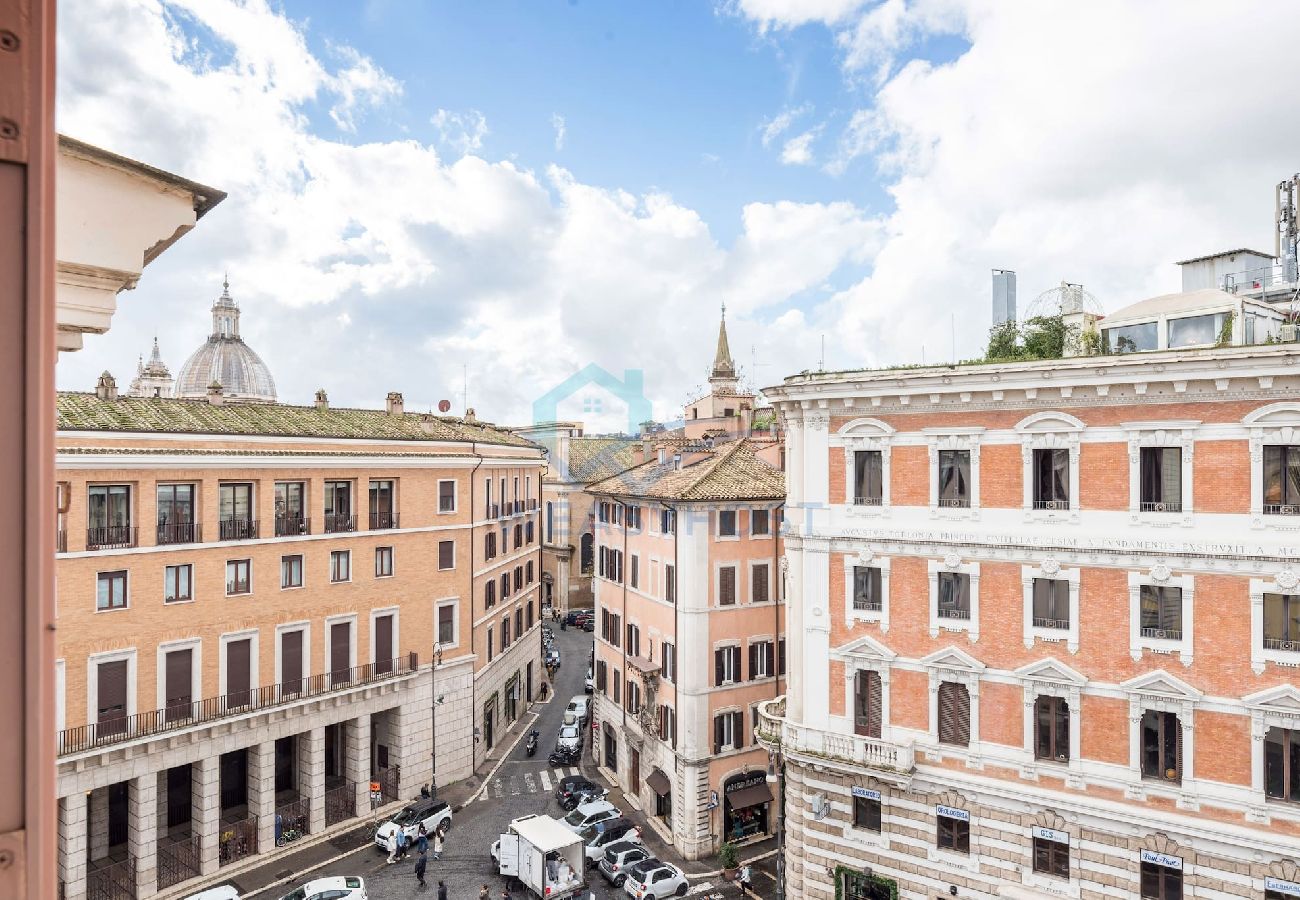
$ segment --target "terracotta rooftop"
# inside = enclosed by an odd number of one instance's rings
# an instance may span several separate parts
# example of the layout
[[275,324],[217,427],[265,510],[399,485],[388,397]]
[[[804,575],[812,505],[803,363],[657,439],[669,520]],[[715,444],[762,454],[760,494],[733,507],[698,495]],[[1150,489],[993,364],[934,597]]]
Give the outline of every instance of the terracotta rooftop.
[[609,477],[636,464],[638,450],[642,443],[637,439],[622,437],[579,437],[570,439],[569,452],[569,481],[587,483]]
[[782,500],[786,494],[784,473],[758,457],[749,441],[741,440],[721,446],[702,459],[677,467],[671,458],[661,464],[656,460],[632,468],[588,486],[591,492],[627,496],[688,501],[760,500]]
[[216,405],[204,399],[141,398],[120,396],[115,399],[101,399],[94,393],[60,392],[57,397],[57,429],[61,432],[97,431],[102,432],[170,433],[205,435],[251,435],[353,440],[394,440],[468,442],[532,448],[532,443],[504,429],[481,423],[468,423],[459,418],[413,413],[391,415],[383,409],[324,408],[264,403],[231,403]]

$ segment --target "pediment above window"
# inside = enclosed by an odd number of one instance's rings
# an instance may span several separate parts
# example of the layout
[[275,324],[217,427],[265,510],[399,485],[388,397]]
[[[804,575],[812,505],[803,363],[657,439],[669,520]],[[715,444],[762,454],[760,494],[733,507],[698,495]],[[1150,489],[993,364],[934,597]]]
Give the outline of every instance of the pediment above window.
[[864,417],[852,420],[844,424],[837,433],[844,436],[875,437],[891,435],[895,433],[895,429],[883,421],[873,418]]
[[1015,674],[1026,679],[1078,685],[1084,685],[1088,678],[1069,666],[1053,658],[1045,658],[1023,666],[1015,670]]
[[925,667],[974,672],[981,672],[987,667],[983,663],[969,654],[954,646],[950,646],[936,651],[919,660]]
[[1162,670],[1158,670],[1127,681],[1120,684],[1120,688],[1131,693],[1149,695],[1155,695],[1182,700],[1196,700],[1202,697],[1203,693],[1180,679]]
[[1300,434],[1300,403],[1288,402],[1278,402],[1261,407],[1245,415],[1242,420],[1243,424],[1253,427],[1274,428],[1294,428]]
[[896,658],[897,654],[884,644],[869,636],[863,636],[839,648],[832,650],[830,654],[832,659],[847,661],[855,659],[866,659],[890,661]]
[[1290,685],[1281,685],[1243,697],[1243,702],[1250,707],[1292,715],[1300,714],[1300,690]]
[[1067,413],[1056,411],[1043,411],[1031,415],[1023,419],[1014,426],[1017,432],[1030,434],[1037,433],[1074,432],[1081,431],[1086,427],[1084,422]]

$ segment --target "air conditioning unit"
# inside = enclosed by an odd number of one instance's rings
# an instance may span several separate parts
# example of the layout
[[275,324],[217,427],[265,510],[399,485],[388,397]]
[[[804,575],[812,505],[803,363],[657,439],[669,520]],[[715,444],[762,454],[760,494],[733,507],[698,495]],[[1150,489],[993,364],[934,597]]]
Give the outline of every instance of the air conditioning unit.
[[1279,329],[1279,340],[1283,342],[1295,342],[1297,339],[1297,325],[1293,324],[1282,324]]
[[823,820],[829,816],[831,810],[831,806],[828,799],[823,795],[818,795],[813,798],[812,803],[812,808],[814,819],[818,821]]

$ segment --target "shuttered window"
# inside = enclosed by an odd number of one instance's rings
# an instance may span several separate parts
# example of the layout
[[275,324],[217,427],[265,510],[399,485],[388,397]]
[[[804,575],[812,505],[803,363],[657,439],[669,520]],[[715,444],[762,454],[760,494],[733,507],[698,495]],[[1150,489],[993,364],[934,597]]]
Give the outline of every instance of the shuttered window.
[[878,672],[867,670],[860,670],[855,674],[854,725],[856,734],[879,739],[882,731],[882,683]]
[[774,644],[770,641],[760,641],[749,644],[749,680],[760,678],[769,677],[773,674],[775,661],[774,656]]
[[235,709],[247,706],[251,699],[251,638],[229,641],[226,645],[226,700],[228,708]]
[[439,570],[448,570],[454,568],[455,560],[455,542],[451,540],[439,541],[438,548],[438,566]]
[[99,663],[97,667],[97,722],[99,735],[103,736],[123,733],[126,729],[128,661],[124,660]]
[[1146,710],[1142,718],[1141,753],[1143,777],[1176,782],[1181,781],[1182,742],[1179,718],[1175,713]]
[[736,570],[733,565],[719,568],[718,602],[722,605],[733,605],[736,601]]
[[753,565],[751,571],[751,601],[757,603],[767,602],[770,598],[769,579],[769,566],[765,563]]
[[938,740],[943,743],[961,746],[968,746],[970,738],[969,732],[970,704],[969,694],[965,686],[951,682],[945,682],[940,685],[938,696]]
[[283,631],[280,636],[281,648],[281,691],[285,694],[297,694],[303,689],[303,631]]
[[346,684],[350,679],[351,657],[351,622],[335,622],[330,627],[330,658],[331,686]]
[[394,648],[393,644],[394,618],[391,613],[374,618],[375,634],[375,672],[380,673],[386,673],[391,672],[393,668]]
[[715,650],[715,686],[732,683],[740,679],[740,648],[736,646],[719,648]]
[[192,697],[192,671],[193,651],[189,648],[178,650],[168,651],[165,656],[165,688],[167,717],[169,721],[181,718],[188,718],[191,712]]

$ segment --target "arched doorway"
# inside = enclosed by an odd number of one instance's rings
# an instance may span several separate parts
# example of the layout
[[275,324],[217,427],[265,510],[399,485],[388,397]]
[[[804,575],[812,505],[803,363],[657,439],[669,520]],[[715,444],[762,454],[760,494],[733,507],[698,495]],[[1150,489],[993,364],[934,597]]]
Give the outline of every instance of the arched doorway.
[[594,536],[589,532],[582,534],[580,555],[581,571],[584,574],[591,574],[594,570]]

